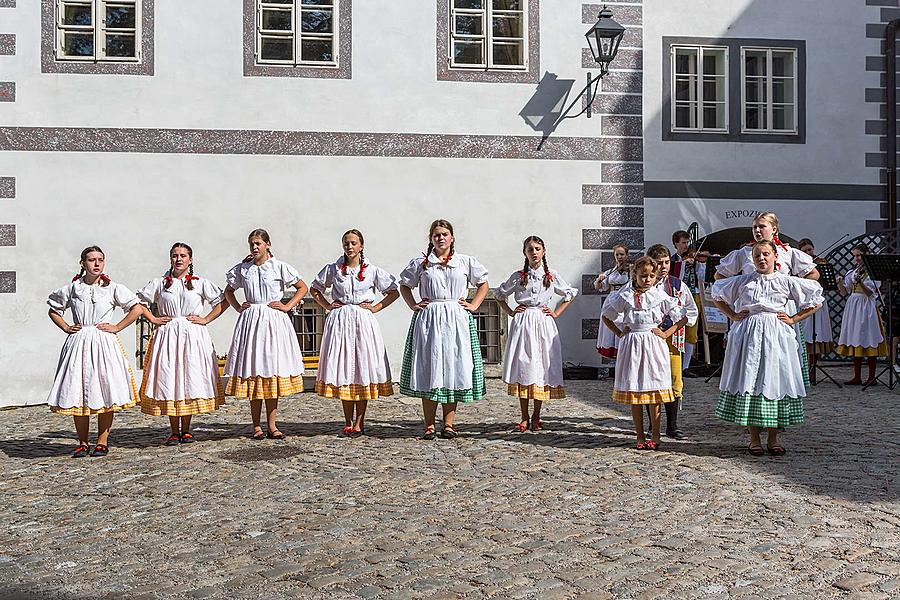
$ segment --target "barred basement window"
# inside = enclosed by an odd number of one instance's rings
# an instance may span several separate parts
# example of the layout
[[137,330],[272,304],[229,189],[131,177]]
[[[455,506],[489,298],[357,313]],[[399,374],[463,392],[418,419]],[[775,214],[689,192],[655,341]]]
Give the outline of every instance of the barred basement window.
[[762,133],[789,134],[797,132],[798,113],[797,90],[797,51],[793,49],[779,48],[754,48],[742,47],[742,131],[748,133]]
[[452,0],[450,20],[450,66],[454,68],[513,70],[524,70],[527,66],[528,0]]
[[55,59],[61,61],[119,63],[135,63],[141,60],[141,0],[56,0]]
[[[149,348],[149,344],[154,330],[154,327],[146,317],[140,316],[135,323],[136,337],[136,351],[135,355],[138,368],[142,370],[144,365],[146,355]],[[150,305],[149,310],[155,316],[159,316],[157,305],[155,303]]]
[[484,364],[500,364],[502,360],[503,339],[505,334],[505,327],[506,319],[499,306],[498,300],[487,297],[473,314],[476,324]]
[[334,24],[338,22],[339,0],[257,0],[256,51],[256,63],[262,65],[338,67],[338,35]]
[[[318,356],[320,351],[326,315],[325,311],[311,298],[306,298],[291,310],[291,320],[296,333],[302,356],[309,357]],[[290,298],[285,298],[282,302],[287,302]]]
[[673,131],[698,132],[728,132],[728,109],[727,104],[728,82],[727,48],[722,47],[684,46],[672,46],[672,91],[672,115]]

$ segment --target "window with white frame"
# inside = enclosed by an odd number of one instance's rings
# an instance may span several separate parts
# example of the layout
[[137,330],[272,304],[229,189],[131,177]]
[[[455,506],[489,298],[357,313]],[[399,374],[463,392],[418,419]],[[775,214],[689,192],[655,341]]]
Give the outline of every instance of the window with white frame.
[[62,61],[105,62],[136,62],[141,60],[141,0],[56,0],[56,59]]
[[450,20],[450,64],[452,68],[511,70],[526,70],[528,18],[528,0],[452,0]]
[[685,46],[672,46],[672,92],[672,131],[703,132],[724,132],[728,130],[728,107],[727,103],[728,91],[728,49],[723,47]]
[[760,48],[742,47],[742,131],[749,133],[775,133],[780,134],[797,132],[798,115],[797,70],[797,50],[790,48]]
[[256,63],[270,65],[338,67],[338,40],[335,25],[338,21],[339,0],[257,0],[257,22]]

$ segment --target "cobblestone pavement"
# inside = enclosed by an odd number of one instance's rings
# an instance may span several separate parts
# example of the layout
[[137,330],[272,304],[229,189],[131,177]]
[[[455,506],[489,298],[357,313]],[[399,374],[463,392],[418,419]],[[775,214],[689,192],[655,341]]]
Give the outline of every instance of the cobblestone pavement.
[[420,441],[420,404],[414,399],[397,397],[372,403],[366,438],[338,438],[340,407],[308,393],[282,401],[281,428],[290,436],[285,442],[248,440],[248,405],[233,400],[216,414],[196,418],[197,444],[172,448],[161,446],[167,423],[132,410],[117,416],[108,458],[69,459],[74,440],[71,420],[38,407],[0,412],[0,495],[0,598],[54,599],[257,598],[839,598],[900,598],[900,444],[898,440],[900,393],[818,386],[807,399],[807,422],[782,436],[789,453],[782,458],[747,456],[745,433],[712,417],[716,383],[690,378],[682,421],[690,440],[664,443],[662,452],[636,452],[629,415],[610,401],[611,382],[568,382],[569,398],[548,404],[542,433],[513,434],[518,408],[493,379],[487,400],[460,408],[458,440]]

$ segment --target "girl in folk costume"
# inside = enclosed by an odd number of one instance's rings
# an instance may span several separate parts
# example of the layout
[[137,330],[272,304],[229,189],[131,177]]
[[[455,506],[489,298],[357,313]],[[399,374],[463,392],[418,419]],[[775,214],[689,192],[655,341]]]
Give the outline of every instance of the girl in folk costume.
[[[268,232],[258,228],[248,235],[250,255],[227,272],[225,295],[228,301],[240,314],[235,326],[224,372],[229,378],[225,394],[250,399],[252,421],[254,429],[252,439],[257,440],[265,438],[283,440],[285,435],[277,429],[276,418],[278,398],[302,392],[304,368],[296,334],[287,313],[302,300],[308,289],[296,269],[274,257]],[[266,406],[267,432],[263,432],[260,419],[263,399]],[[238,288],[243,290],[245,302],[239,304],[234,293]],[[295,290],[287,303],[281,302],[291,287]]]
[[[687,317],[683,316],[677,300],[656,288],[656,261],[645,255],[634,263],[631,286],[621,289],[608,297],[602,311],[602,320],[620,340],[613,395],[613,401],[630,405],[637,438],[637,450],[657,450],[660,442],[659,404],[674,402],[675,398],[672,388],[670,361],[666,340],[687,323]],[[643,405],[650,405],[651,441],[646,440],[643,424]],[[658,326],[668,315],[673,325],[664,331]]]
[[[142,412],[151,416],[169,416],[171,433],[164,443],[168,446],[195,441],[190,430],[192,415],[212,412],[224,403],[223,391],[219,381],[218,360],[207,326],[229,307],[222,290],[207,279],[194,276],[191,246],[178,241],[170,250],[170,268],[164,276],[152,279],[137,294],[146,306],[156,304],[160,317],[155,317],[145,306],[143,315],[157,327],[147,350],[140,393]],[[212,307],[209,313],[202,317],[204,302]]]
[[876,300],[880,283],[871,279],[863,262],[863,256],[870,253],[869,247],[862,243],[851,250],[857,268],[847,273],[844,278],[838,281],[839,292],[843,295],[849,295],[844,310],[836,353],[854,358],[854,378],[846,382],[847,385],[862,385],[861,374],[862,359],[866,357],[868,366],[868,376],[864,386],[874,384],[877,358],[888,356],[888,347],[883,333],[883,329],[876,306]]
[[[809,378],[811,383],[815,384],[816,380],[815,366],[819,356],[826,354],[834,348],[834,341],[830,313],[827,300],[823,300],[822,307],[811,316],[802,322],[803,333],[809,360]],[[816,264],[824,264],[824,260],[816,256],[813,242],[808,238],[799,240],[799,246],[802,251],[810,256]]]
[[[564,312],[577,294],[577,290],[566,283],[557,272],[548,269],[544,241],[535,235],[524,239],[523,252],[526,258],[523,270],[514,272],[495,292],[503,311],[512,318],[507,340],[503,366],[503,381],[507,383],[507,393],[520,400],[521,420],[515,429],[523,433],[530,426],[532,431],[539,431],[542,427],[540,418],[542,403],[551,399],[564,398],[561,343],[555,319]],[[555,310],[548,306],[554,294],[564,297]],[[511,311],[506,300],[512,294],[517,307]],[[534,413],[529,417],[529,400],[534,401]]]
[[[682,358],[686,348],[687,327],[695,325],[699,316],[699,312],[691,290],[683,280],[670,274],[670,255],[667,247],[661,244],[656,244],[647,249],[647,255],[656,262],[656,288],[668,296],[676,299],[679,308],[687,320],[687,326],[679,328],[667,339],[672,380],[672,387],[675,398],[674,402],[664,404],[666,415],[666,436],[675,439],[684,439],[685,435],[678,427],[677,421],[679,405],[683,399],[683,379]],[[671,319],[665,317],[659,327],[666,330],[671,324]]]
[[[599,274],[593,283],[595,290],[604,293],[611,293],[628,284],[631,278],[629,260],[629,250],[624,244],[616,244],[613,249],[616,265],[610,269]],[[607,328],[601,319],[599,327],[597,342],[597,350],[600,355],[611,360],[616,358],[618,340],[611,330]]]
[[[433,221],[429,229],[429,245],[425,255],[411,260],[400,276],[400,294],[414,313],[406,341],[401,376],[401,393],[422,399],[425,425],[423,439],[430,440],[435,438],[435,418],[438,404],[442,405],[444,423],[442,437],[450,439],[459,435],[454,425],[457,402],[473,402],[484,396],[485,388],[482,357],[473,312],[478,308],[488,293],[488,271],[474,257],[455,253],[453,226],[444,219]],[[469,285],[477,288],[472,302],[466,300]],[[418,287],[421,300],[416,302],[411,292]]]
[[[336,262],[323,267],[312,284],[311,295],[322,308],[329,312],[324,325],[315,392],[320,396],[341,399],[345,420],[344,435],[354,437],[364,435],[364,420],[368,401],[393,394],[389,364],[379,324],[374,315],[394,302],[399,296],[396,278],[386,271],[367,262],[364,253],[364,238],[360,231],[352,228],[342,236],[344,253]],[[332,302],[328,302],[324,294],[331,287]],[[376,293],[384,295],[376,304]]]
[[[821,286],[815,281],[789,276],[776,270],[778,248],[772,241],[764,240],[753,245],[752,256],[756,267],[754,273],[739,276],[716,282],[711,292],[716,305],[734,324],[730,330],[720,383],[720,397],[716,407],[716,415],[725,420],[749,428],[751,438],[748,452],[755,457],[764,453],[760,436],[762,428],[768,429],[767,448],[772,455],[783,455],[786,450],[777,441],[778,428],[803,422],[803,398],[806,394],[800,359],[794,348],[794,333],[791,326],[816,311],[823,301]],[[790,315],[788,305],[797,305],[801,309],[796,314]]]
[[[105,256],[100,247],[92,246],[82,250],[80,261],[81,270],[70,283],[52,293],[48,301],[50,319],[68,335],[61,352],[53,385],[47,401],[53,412],[73,416],[79,443],[72,455],[74,459],[86,456],[105,456],[109,451],[108,440],[115,412],[134,406],[139,399],[131,368],[122,345],[116,334],[129,325],[142,313],[136,295],[123,285],[113,282],[104,274]],[[91,415],[97,415],[98,427],[97,443],[91,451],[88,441]],[[117,306],[128,313],[115,326],[109,322]],[[71,308],[73,324],[69,325],[64,319],[65,310]]]
[[[785,274],[817,281],[819,274],[811,257],[802,251],[788,246],[779,239],[779,220],[773,212],[762,212],[752,221],[752,230],[755,241],[767,240],[773,242],[777,249],[775,270]],[[716,270],[715,279],[720,280],[725,278],[742,274],[752,274],[755,270],[752,254],[752,245],[748,245],[731,252],[722,259]],[[810,384],[807,352],[800,323],[795,323],[794,328],[798,355],[803,366],[802,371],[805,386]],[[788,311],[795,312],[795,308],[789,300]]]

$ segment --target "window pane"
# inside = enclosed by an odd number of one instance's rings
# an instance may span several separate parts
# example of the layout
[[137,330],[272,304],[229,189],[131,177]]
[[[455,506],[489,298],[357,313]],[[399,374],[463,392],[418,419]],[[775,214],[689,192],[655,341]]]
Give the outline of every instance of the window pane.
[[763,103],[767,101],[767,88],[765,79],[755,78],[748,78],[745,84],[745,97],[747,102],[761,102]]
[[703,65],[703,75],[725,75],[725,50],[708,50],[704,50]]
[[460,15],[456,17],[456,34],[463,35],[475,35],[479,36],[483,35],[483,19],[479,16]]
[[703,81],[703,100],[709,102],[713,101],[720,102],[725,102],[725,77],[705,77]]
[[676,79],[675,86],[675,97],[676,101],[696,101],[697,77],[680,77]]
[[457,64],[484,64],[483,46],[483,42],[479,41],[454,42],[454,62]]
[[767,55],[765,51],[754,51],[750,50],[745,52],[745,75],[750,76],[765,76],[767,71]]
[[675,109],[675,126],[678,128],[697,128],[696,117],[697,107],[697,103],[677,103]]
[[697,64],[697,50],[689,49],[676,49],[675,62],[675,70],[676,74],[686,74],[695,75],[698,73]]
[[793,106],[775,105],[773,108],[773,129],[778,130],[794,130],[794,113]]
[[294,61],[293,37],[264,37],[261,39],[260,54],[260,58],[266,60],[281,60]]
[[494,37],[508,37],[519,38],[523,37],[522,32],[522,19],[519,17],[494,17],[492,20],[492,29]]
[[709,129],[725,129],[725,107],[724,103],[716,103],[712,104],[704,103],[703,114],[703,127]]
[[109,28],[121,28],[134,29],[136,26],[136,7],[116,6],[107,7],[106,14],[106,26]]
[[110,57],[136,57],[135,46],[135,35],[108,35],[106,38],[106,55]]
[[763,129],[767,129],[766,110],[764,106],[758,105],[748,105],[746,112],[746,128],[756,130]]
[[772,84],[773,88],[773,102],[778,103],[794,103],[794,79],[787,79],[773,78]]
[[291,10],[268,10],[264,9],[262,12],[262,29],[269,30],[291,31],[293,18]]
[[484,0],[454,0],[454,8],[461,9],[484,9]]
[[493,44],[492,60],[495,65],[518,66],[524,65],[522,47],[522,43]]
[[492,5],[493,9],[498,10],[522,10],[522,0],[492,0]]
[[94,56],[94,37],[92,34],[70,33],[67,32],[63,34],[63,42],[62,46],[63,52],[66,56]]
[[301,60],[312,62],[334,62],[333,49],[332,40],[302,40],[301,45]]
[[301,4],[304,5],[330,6],[334,6],[334,0],[302,0]]
[[62,21],[64,25],[89,26],[92,24],[92,9],[90,5],[70,5],[66,4],[63,9],[63,16]]
[[263,4],[267,4],[286,5],[293,6],[294,2],[294,0],[263,0]]
[[772,75],[776,77],[794,77],[794,52],[772,51]]
[[303,32],[325,33],[329,33],[333,32],[333,11],[329,10],[315,11],[304,10],[302,13],[301,24],[301,28]]

